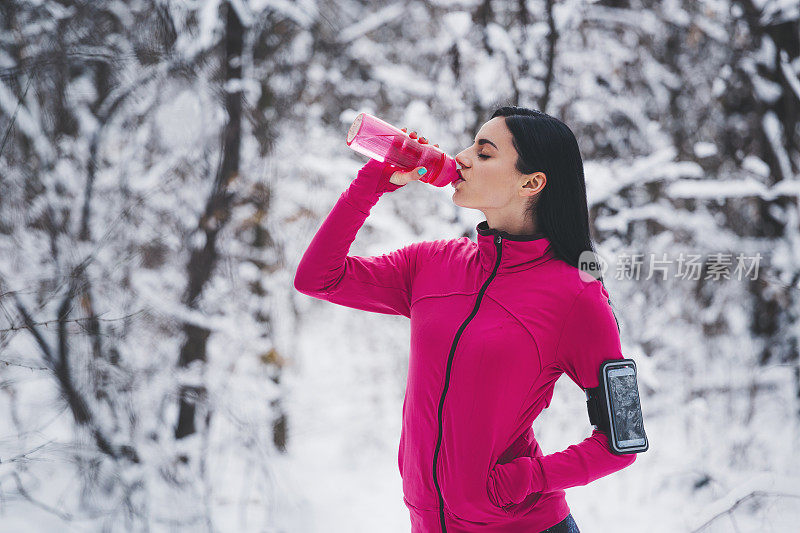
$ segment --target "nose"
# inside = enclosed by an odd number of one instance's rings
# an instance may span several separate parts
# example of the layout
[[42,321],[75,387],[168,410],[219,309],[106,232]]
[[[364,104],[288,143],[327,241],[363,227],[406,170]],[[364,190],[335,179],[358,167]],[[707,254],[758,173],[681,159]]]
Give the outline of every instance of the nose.
[[460,165],[460,168],[464,168],[469,166],[467,165],[462,157],[462,154],[458,154],[455,158],[456,162]]

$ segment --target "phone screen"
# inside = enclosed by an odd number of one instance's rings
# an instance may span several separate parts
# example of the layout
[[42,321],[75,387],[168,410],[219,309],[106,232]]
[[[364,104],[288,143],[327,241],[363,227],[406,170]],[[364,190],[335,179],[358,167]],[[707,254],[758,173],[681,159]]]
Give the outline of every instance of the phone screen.
[[619,448],[631,447],[644,445],[646,441],[642,418],[635,372],[631,366],[608,370],[608,381],[610,388],[611,411],[616,439]]

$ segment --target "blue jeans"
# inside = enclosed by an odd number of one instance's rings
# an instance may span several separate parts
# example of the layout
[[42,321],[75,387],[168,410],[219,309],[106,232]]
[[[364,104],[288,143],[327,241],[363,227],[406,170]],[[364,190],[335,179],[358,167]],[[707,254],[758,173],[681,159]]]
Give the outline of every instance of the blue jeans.
[[570,513],[566,518],[557,524],[548,528],[540,533],[580,533],[577,525],[574,519]]

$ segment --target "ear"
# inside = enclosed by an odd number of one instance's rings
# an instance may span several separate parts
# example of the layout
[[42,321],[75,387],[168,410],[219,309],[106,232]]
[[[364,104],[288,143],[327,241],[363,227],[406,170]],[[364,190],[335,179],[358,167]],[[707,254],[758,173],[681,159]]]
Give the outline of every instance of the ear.
[[523,175],[523,192],[520,193],[524,196],[529,197],[539,194],[543,190],[546,185],[546,175],[542,172],[535,172],[535,173]]

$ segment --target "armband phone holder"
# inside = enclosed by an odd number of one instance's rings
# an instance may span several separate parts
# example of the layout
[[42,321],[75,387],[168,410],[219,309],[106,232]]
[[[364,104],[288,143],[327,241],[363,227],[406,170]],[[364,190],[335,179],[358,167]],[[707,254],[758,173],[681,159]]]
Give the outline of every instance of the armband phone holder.
[[599,383],[597,387],[585,389],[590,423],[608,436],[609,446],[612,452],[618,455],[644,452],[650,447],[644,428],[636,376],[636,365],[633,359],[610,359],[600,364]]

